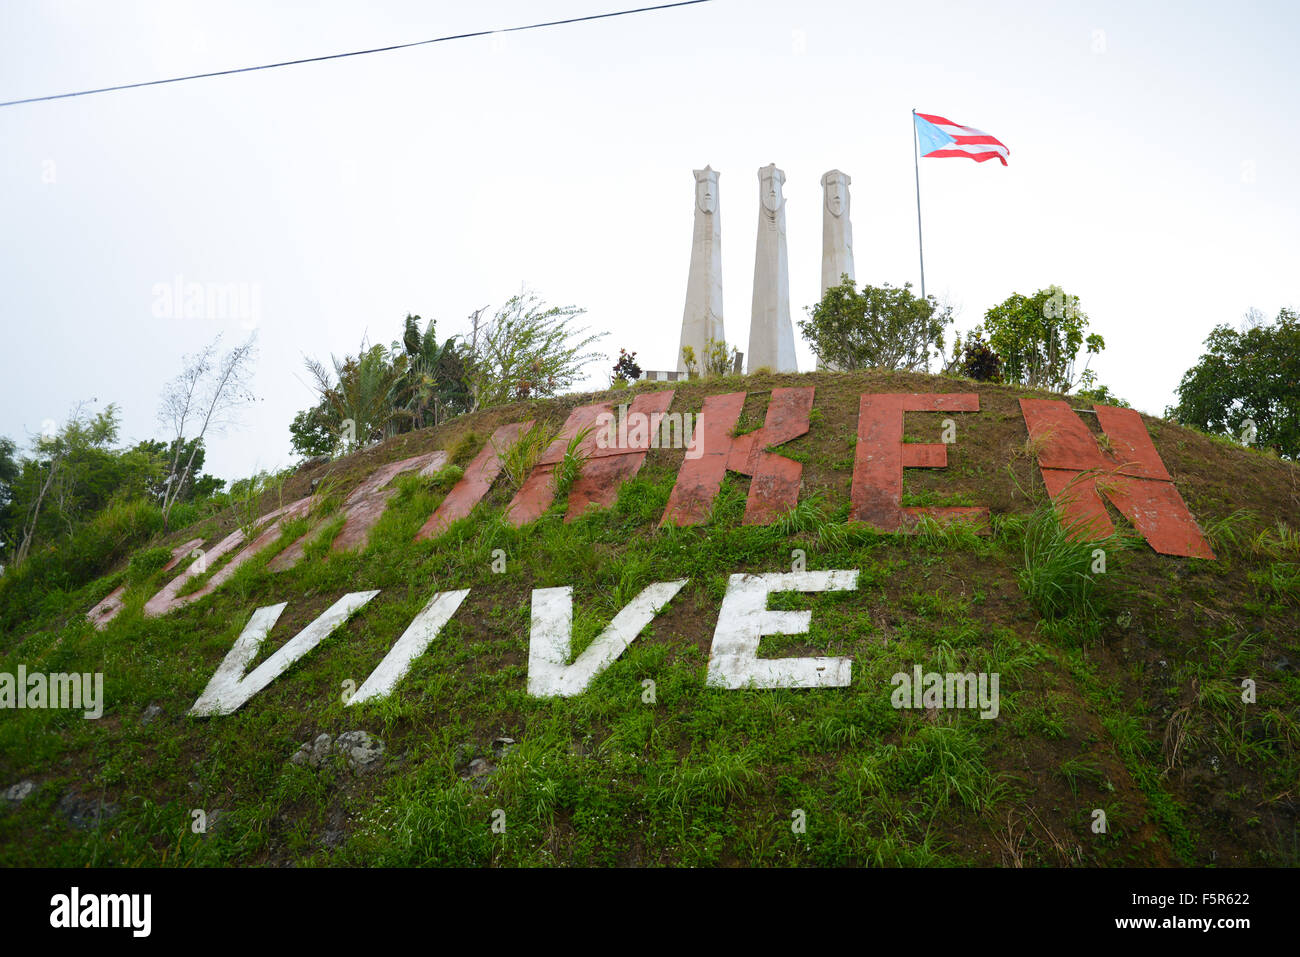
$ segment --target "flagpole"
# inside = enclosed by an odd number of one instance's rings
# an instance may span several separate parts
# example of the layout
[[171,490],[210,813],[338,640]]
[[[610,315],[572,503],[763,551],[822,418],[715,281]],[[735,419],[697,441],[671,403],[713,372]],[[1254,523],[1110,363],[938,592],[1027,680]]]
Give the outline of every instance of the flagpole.
[[918,246],[920,257],[920,270],[922,299],[926,299],[925,286],[923,246],[920,196],[919,189],[919,150],[915,120],[916,112],[913,108],[914,169],[915,169],[918,225]]

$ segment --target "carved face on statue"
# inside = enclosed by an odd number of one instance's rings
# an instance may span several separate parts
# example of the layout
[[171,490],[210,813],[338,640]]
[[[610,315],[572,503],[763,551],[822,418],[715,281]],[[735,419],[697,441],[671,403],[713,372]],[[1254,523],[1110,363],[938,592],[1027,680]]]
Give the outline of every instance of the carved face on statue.
[[765,210],[772,214],[776,214],[781,208],[784,202],[783,191],[784,173],[772,164],[759,170],[761,202]]
[[707,166],[702,170],[693,170],[696,181],[696,196],[697,206],[700,211],[707,214],[712,214],[717,210],[718,196],[718,173]]
[[822,180],[826,209],[834,216],[838,218],[848,212],[849,200],[848,187],[852,180],[846,175],[837,171],[831,171],[823,176]]

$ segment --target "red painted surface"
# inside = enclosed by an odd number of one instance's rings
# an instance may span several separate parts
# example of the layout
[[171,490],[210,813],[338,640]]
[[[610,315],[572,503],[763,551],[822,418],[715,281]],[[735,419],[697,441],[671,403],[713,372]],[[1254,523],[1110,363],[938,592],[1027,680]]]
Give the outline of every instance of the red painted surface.
[[1050,497],[1059,506],[1067,522],[1078,523],[1075,537],[1102,538],[1114,532],[1114,526],[1102,499],[1103,495],[1129,520],[1157,553],[1189,557],[1211,558],[1215,556],[1164,467],[1139,414],[1135,410],[1093,405],[1114,453],[1104,451],[1066,402],[1058,400],[1020,399],[1020,404],[1031,438],[1043,444],[1037,460]]
[[396,490],[387,486],[400,473],[419,469],[421,474],[431,474],[430,469],[435,471],[446,463],[448,452],[440,450],[385,465],[379,469],[356,489],[345,502],[345,522],[332,544],[332,550],[338,552],[363,546]]
[[683,461],[660,524],[691,525],[701,523],[707,519],[726,472],[731,451],[732,435],[744,405],[746,392],[707,396],[696,424],[693,441],[696,448],[703,449],[700,457]]
[[1132,409],[1094,405],[1100,426],[1110,440],[1117,460],[1125,465],[1125,473],[1149,479],[1172,481],[1172,477],[1163,464],[1139,413]]
[[[103,630],[112,619],[122,610],[123,604],[122,600],[127,586],[123,585],[115,589],[87,613],[87,618],[97,630]],[[173,548],[171,560],[162,568],[163,572],[169,571],[193,550],[201,546],[204,540],[197,538]]]
[[[364,544],[395,490],[385,488],[397,474],[420,468],[420,474],[428,474],[445,464],[447,453],[442,450],[385,464],[377,469],[354,489],[343,503],[344,525],[332,543],[332,550],[340,551]],[[293,567],[304,557],[306,544],[320,531],[318,524],[278,554],[266,567],[276,573]]]
[[571,411],[558,437],[552,442],[507,507],[504,520],[517,527],[536,521],[554,502],[556,487],[555,469],[563,458],[570,441],[584,429],[592,427],[591,431],[578,446],[578,452],[589,455],[596,447],[595,423],[598,416],[611,411],[613,403],[605,402],[579,406]]
[[417,541],[430,539],[439,535],[454,522],[467,516],[484,497],[501,471],[505,454],[534,423],[530,420],[498,427],[466,469],[462,478],[448,493],[442,502],[415,537]]
[[650,430],[643,436],[639,434],[629,435],[629,446],[620,448],[606,441],[610,447],[600,448],[598,443],[570,492],[565,521],[570,521],[591,507],[608,508],[616,502],[619,487],[637,474],[645,460],[653,436],[658,432],[660,416],[668,411],[675,393],[672,389],[638,395],[627,409],[627,416],[644,415],[649,421]]
[[975,412],[979,410],[978,394],[874,394],[860,396],[857,443],[851,493],[851,521],[868,523],[884,531],[896,531],[907,528],[922,514],[940,521],[977,521],[987,516],[986,508],[952,507],[903,508],[901,504],[903,468],[914,467],[940,468],[947,466],[947,447],[942,444],[903,443],[905,412]]
[[[177,593],[191,579],[202,573],[194,562],[182,574],[168,584],[146,603],[143,612],[146,617],[157,617],[205,597],[226,582],[239,567],[278,539],[282,522],[305,515],[309,512],[315,497],[308,496],[271,512],[259,518],[259,534],[213,574],[201,588],[181,597]],[[224,555],[244,543],[244,533],[237,529],[205,554],[206,567],[211,568]]]
[[706,398],[698,423],[695,442],[702,442],[703,454],[697,459],[684,461],[660,524],[691,525],[706,521],[727,470],[751,476],[743,523],[767,525],[796,504],[802,476],[802,464],[767,450],[807,433],[815,388],[774,388],[762,429],[738,437],[732,435],[745,401],[745,392]]

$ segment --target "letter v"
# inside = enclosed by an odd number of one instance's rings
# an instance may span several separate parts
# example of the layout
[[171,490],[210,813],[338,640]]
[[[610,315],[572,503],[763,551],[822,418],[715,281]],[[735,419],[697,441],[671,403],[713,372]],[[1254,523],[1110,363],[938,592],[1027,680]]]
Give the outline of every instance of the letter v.
[[230,651],[220,665],[202,694],[190,710],[191,715],[206,716],[232,713],[267,686],[301,657],[310,651],[361,607],[378,594],[378,590],[346,594],[250,673],[245,675],[246,670],[256,656],[261,644],[288,604],[284,603],[257,609]]
[[672,582],[651,584],[623,608],[605,629],[572,664],[567,664],[571,648],[572,626],[572,587],[537,589],[533,592],[528,674],[528,693],[535,697],[572,696],[582,693],[594,678],[618,657],[686,583],[686,578]]
[[347,701],[348,706],[376,698],[386,697],[407,673],[414,659],[424,652],[469,593],[469,589],[435,594],[361,686]]

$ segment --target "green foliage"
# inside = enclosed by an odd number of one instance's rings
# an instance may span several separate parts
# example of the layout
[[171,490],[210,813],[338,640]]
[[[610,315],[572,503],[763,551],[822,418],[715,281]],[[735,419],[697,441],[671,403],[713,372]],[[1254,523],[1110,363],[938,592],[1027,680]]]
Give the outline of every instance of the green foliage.
[[1044,618],[1050,621],[1069,619],[1085,627],[1094,626],[1102,612],[1098,593],[1099,579],[1093,569],[1098,548],[1104,553],[1104,560],[1109,560],[1112,554],[1128,547],[1128,543],[1117,535],[1090,541],[1083,523],[1064,520],[1053,503],[1048,502],[1038,507],[1026,521],[1023,536],[1023,563],[1018,575],[1019,585],[1026,596]]
[[1098,385],[1092,388],[1082,389],[1075,393],[1075,397],[1090,403],[1126,408],[1132,408],[1129,403],[1116,395],[1105,385]]
[[1078,297],[1068,295],[1060,287],[1052,285],[1028,297],[1015,292],[1002,303],[988,310],[984,316],[990,346],[1003,360],[1003,374],[1007,382],[1059,392],[1069,392],[1076,384],[1091,387],[1095,381],[1095,373],[1086,368],[1076,378],[1074,371],[1077,354],[1082,347],[1088,355],[1099,354],[1106,345],[1099,334],[1086,334],[1089,319],[1080,308]]
[[[259,472],[247,479],[240,480],[232,484],[231,491],[232,503],[237,524],[246,539],[252,539],[259,528],[262,515],[283,505],[283,490],[288,473],[276,473]],[[264,497],[269,497],[269,503],[264,504]]]
[[80,405],[65,424],[55,432],[38,437],[32,445],[32,457],[13,464],[16,474],[5,492],[11,498],[3,512],[4,524],[0,529],[3,553],[16,565],[21,564],[36,545],[52,545],[74,534],[78,527],[108,505],[110,501],[139,498],[153,493],[164,467],[157,457],[139,449],[114,450],[119,428],[119,411],[113,403],[99,413],[88,416]]
[[331,357],[333,372],[316,360],[307,360],[306,367],[313,377],[322,402],[331,410],[339,425],[338,446],[344,453],[395,434],[398,420],[409,420],[411,414],[396,405],[395,394],[407,375],[408,361],[406,355],[393,355],[382,345],[367,346],[363,341],[358,356],[346,356],[341,360]]
[[449,463],[430,476],[428,481],[431,486],[444,492],[448,491],[458,483],[465,474],[464,469],[457,465]]
[[129,501],[115,500],[55,542],[35,548],[21,565],[6,569],[0,580],[0,635],[8,632],[20,620],[39,618],[45,598],[54,598],[107,573],[112,567],[163,529],[163,514],[158,504],[142,499]]
[[334,407],[323,401],[315,407],[297,412],[290,426],[291,445],[295,452],[304,458],[311,458],[333,455],[338,448],[340,431],[340,419]]
[[547,306],[533,294],[525,293],[511,298],[479,332],[473,355],[468,364],[468,380],[475,410],[522,399],[553,396],[570,390],[587,364],[602,357],[587,350],[606,334],[592,334],[571,324],[574,318],[586,312],[577,306]]
[[933,351],[942,356],[944,328],[953,320],[951,307],[941,307],[933,295],[924,299],[912,295],[910,282],[898,287],[864,285],[861,290],[845,275],[841,284],[827,289],[821,301],[809,309],[809,318],[799,320],[799,328],[821,364],[847,371],[869,368],[914,371],[927,369]]
[[472,405],[468,375],[469,351],[460,347],[457,336],[450,337],[439,344],[435,333],[436,321],[431,319],[421,332],[419,325],[420,316],[408,314],[405,319],[402,343],[393,343],[393,355],[403,351],[407,359],[404,379],[398,384],[395,397],[396,404],[408,415],[410,426],[416,428],[431,426],[468,411]]
[[448,462],[453,465],[465,466],[477,455],[486,441],[473,430],[464,434],[457,440],[449,451]]
[[1241,332],[1226,325],[1216,326],[1205,342],[1206,350],[1195,365],[1184,374],[1177,390],[1179,403],[1166,410],[1166,416],[1212,433],[1249,439],[1247,419],[1255,424],[1254,444],[1275,448],[1280,455],[1293,459],[1300,456],[1300,314],[1284,307],[1272,323],[1263,323],[1258,313],[1252,313]]
[[558,436],[559,430],[538,421],[531,427],[508,449],[503,457],[503,471],[508,482],[514,490],[518,491],[546,450]]
[[17,445],[13,440],[6,437],[0,437],[0,508],[6,506],[12,498],[12,484],[19,475],[21,468],[20,462],[17,456]]
[[589,425],[572,437],[568,443],[562,459],[556,468],[556,498],[562,501],[566,499],[570,490],[580,474],[590,454],[580,448],[595,429]]
[[156,547],[141,551],[132,556],[128,566],[127,579],[131,584],[142,584],[146,582],[156,573],[166,566],[171,560],[171,550],[164,547]]

